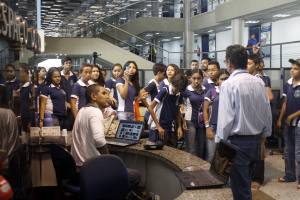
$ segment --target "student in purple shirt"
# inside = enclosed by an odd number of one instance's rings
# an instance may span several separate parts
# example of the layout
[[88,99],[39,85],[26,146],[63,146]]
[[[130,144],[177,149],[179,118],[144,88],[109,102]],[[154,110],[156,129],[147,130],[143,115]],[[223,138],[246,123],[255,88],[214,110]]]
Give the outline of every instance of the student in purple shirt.
[[206,88],[202,84],[203,76],[203,72],[199,69],[193,69],[191,78],[192,82],[181,95],[183,96],[185,104],[185,119],[187,123],[188,132],[186,136],[187,146],[187,151],[205,160],[206,140],[205,135],[205,131],[203,117],[203,105]]
[[215,146],[216,148],[215,142],[214,140],[217,128],[218,111],[219,107],[219,89],[222,83],[223,82],[228,79],[229,75],[230,75],[228,71],[224,69],[221,69],[219,73],[218,81],[217,82],[217,86],[211,88],[206,92],[203,107],[203,112],[204,120],[206,131],[207,151],[207,160],[210,161],[212,160],[215,152]]
[[124,73],[123,77],[118,79],[116,83],[117,92],[118,96],[118,103],[117,114],[119,119],[122,120],[134,120],[134,102],[136,97],[138,96],[140,88],[139,81],[139,77],[138,68],[137,64],[133,61],[129,61],[127,62],[126,62],[123,68]]
[[81,68],[80,69],[80,73],[81,77],[73,86],[71,96],[70,107],[71,105],[71,110],[73,114],[74,118],[76,118],[76,116],[80,108],[86,105],[86,89],[89,85],[89,83],[88,83],[91,77],[92,67],[92,65],[88,64],[83,64]]
[[208,63],[208,67],[207,72],[209,78],[205,79],[203,82],[204,87],[207,89],[209,89],[215,87],[217,84],[220,68],[220,66],[218,62],[216,61],[211,61]]
[[103,87],[105,86],[105,81],[101,71],[101,68],[97,65],[96,64],[92,65],[91,79],[88,82],[89,85],[98,84]]
[[144,100],[144,102],[147,106],[147,108],[151,115],[153,121],[150,125],[150,129],[149,138],[150,143],[162,141],[164,144],[176,147],[177,143],[177,140],[183,137],[183,128],[181,124],[182,118],[181,113],[179,109],[183,102],[181,94],[185,89],[187,85],[187,79],[183,74],[179,73],[172,78],[170,85],[162,87],[157,95],[150,105]]
[[110,89],[110,93],[112,97],[117,100],[118,98],[116,86],[116,82],[122,75],[123,74],[122,65],[118,63],[114,64],[114,65],[112,69],[112,77],[105,82],[105,84],[106,88]]
[[30,130],[31,123],[33,125],[32,120],[33,122],[34,108],[34,104],[33,106],[34,100],[34,89],[33,85],[30,81],[30,76],[29,78],[30,73],[29,66],[23,64],[20,68],[20,74],[19,72],[20,77],[20,81],[21,85],[20,90],[20,100],[21,98],[20,105],[20,114],[22,126],[22,130],[28,133]]
[[[164,80],[166,72],[166,67],[165,65],[160,63],[157,63],[153,65],[153,68],[154,78],[149,81],[146,87],[141,90],[141,93],[147,92],[148,95],[147,100],[148,104],[152,104],[151,103],[157,95],[159,91],[159,88],[160,82]],[[148,112],[146,112],[144,118],[146,124],[148,124],[150,113]]]
[[5,84],[7,91],[8,98],[8,102],[9,108],[13,110],[15,113],[15,114],[19,113],[19,95],[17,94],[17,90],[18,90],[20,86],[20,82],[16,77],[16,69],[14,65],[12,64],[8,64],[4,66],[5,70],[5,76],[6,80]]
[[[49,119],[45,116],[51,115],[52,122],[48,124],[56,126],[59,125],[62,129],[66,129],[66,114],[67,102],[66,93],[63,89],[61,83],[61,76],[60,72],[58,68],[53,67],[49,69],[48,74],[47,72],[46,84],[42,89],[40,97],[40,110],[39,108],[40,121],[39,126],[42,127],[46,125],[46,121],[44,121],[45,118]],[[46,112],[48,114],[46,115],[45,114]]]
[[285,174],[283,177],[279,178],[279,182],[293,182],[297,181],[297,189],[300,189],[300,135],[300,59],[295,60],[293,59],[288,60],[291,64],[291,71],[290,69],[291,78],[285,83],[282,96],[284,97],[284,101],[281,110],[279,118],[277,122],[277,127],[280,128],[284,118],[284,137],[285,145],[284,149],[285,169]]
[[274,99],[274,98],[271,87],[271,82],[269,76],[266,75],[263,71],[264,66],[264,62],[262,58],[260,58],[257,54],[253,54],[248,56],[247,69],[250,74],[262,79],[264,81],[266,89],[266,92],[270,102],[271,101]]

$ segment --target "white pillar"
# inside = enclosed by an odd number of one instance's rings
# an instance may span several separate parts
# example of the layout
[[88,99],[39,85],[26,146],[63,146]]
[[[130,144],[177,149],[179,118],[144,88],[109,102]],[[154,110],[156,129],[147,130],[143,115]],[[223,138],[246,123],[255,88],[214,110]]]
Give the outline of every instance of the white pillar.
[[189,67],[190,63],[192,59],[193,46],[193,33],[191,27],[191,0],[184,0],[184,19],[185,23],[184,40],[184,53],[185,51],[184,58],[184,66],[185,68]]
[[244,24],[244,20],[240,19],[233,19],[232,21],[231,19],[232,33],[232,44],[238,44],[243,45],[243,32]]

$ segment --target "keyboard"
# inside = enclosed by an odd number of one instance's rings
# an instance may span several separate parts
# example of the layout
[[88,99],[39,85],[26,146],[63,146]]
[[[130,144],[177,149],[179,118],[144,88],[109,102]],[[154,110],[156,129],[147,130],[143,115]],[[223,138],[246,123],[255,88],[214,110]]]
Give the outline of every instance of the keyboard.
[[115,138],[113,139],[107,139],[107,144],[121,146],[127,146],[133,144],[137,143],[136,142],[136,141],[125,140],[123,139]]

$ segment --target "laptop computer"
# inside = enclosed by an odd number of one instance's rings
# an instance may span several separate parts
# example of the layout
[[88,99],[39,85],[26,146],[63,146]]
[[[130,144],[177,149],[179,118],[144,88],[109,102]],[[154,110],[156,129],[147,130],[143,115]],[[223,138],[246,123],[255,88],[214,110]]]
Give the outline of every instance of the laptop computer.
[[127,146],[137,144],[139,141],[144,128],[144,126],[143,122],[130,121],[124,120],[120,120],[120,122],[116,133],[115,138],[106,138],[107,144],[113,145],[126,147]]
[[209,170],[202,170],[182,172],[177,172],[176,174],[179,178],[184,187],[188,190],[193,189],[200,189],[219,188],[227,184],[228,179],[231,165],[236,152],[236,147],[227,142],[222,140],[218,145],[213,159],[211,163],[211,166]]

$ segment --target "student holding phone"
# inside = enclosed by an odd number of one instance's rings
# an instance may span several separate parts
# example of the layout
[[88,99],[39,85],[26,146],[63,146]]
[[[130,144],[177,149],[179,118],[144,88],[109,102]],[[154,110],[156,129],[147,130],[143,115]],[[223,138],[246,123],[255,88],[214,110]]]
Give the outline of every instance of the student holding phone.
[[134,120],[134,103],[135,99],[139,93],[140,88],[139,81],[139,77],[138,68],[137,64],[133,61],[130,61],[126,62],[123,68],[124,73],[122,77],[117,80],[116,85],[117,90],[118,102],[117,114],[119,119],[122,120]]

